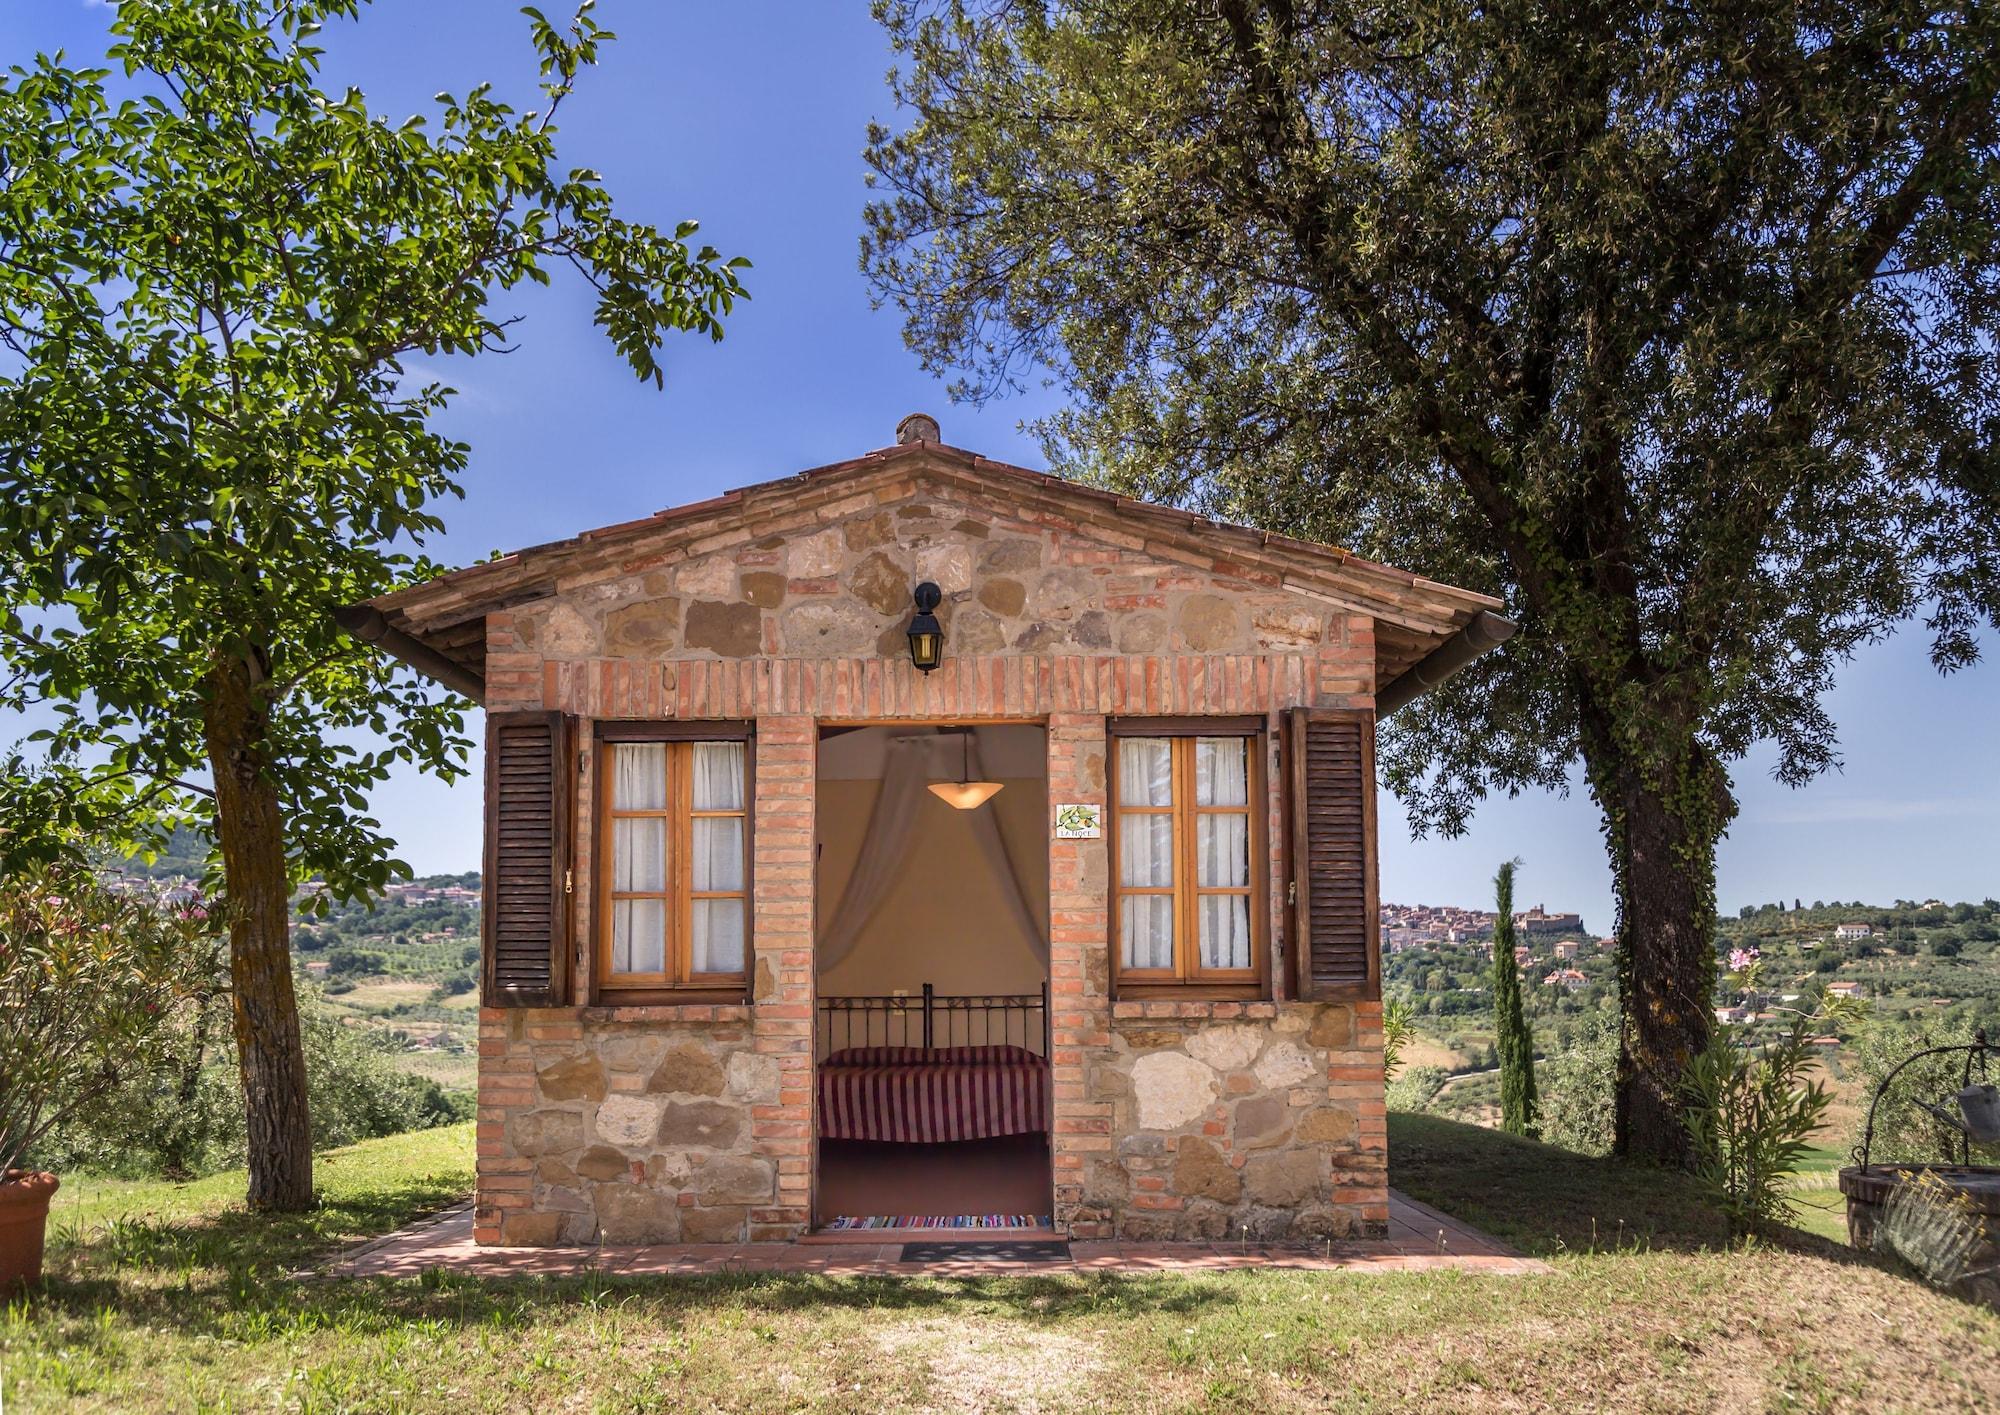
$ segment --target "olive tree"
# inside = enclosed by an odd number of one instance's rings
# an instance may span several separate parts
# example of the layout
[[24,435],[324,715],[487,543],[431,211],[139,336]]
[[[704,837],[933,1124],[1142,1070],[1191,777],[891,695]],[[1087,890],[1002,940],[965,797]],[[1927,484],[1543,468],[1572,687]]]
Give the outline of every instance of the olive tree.
[[1383,774],[1421,826],[1457,830],[1484,793],[1563,785],[1576,764],[1600,812],[1618,903],[1623,1009],[1617,1132],[1624,1152],[1685,1163],[1679,1076],[1710,1033],[1716,846],[1736,813],[1730,770],[1755,743],[1774,743],[1780,780],[1803,784],[1839,761],[1824,695],[1854,649],[1924,615],[1941,670],[1973,662],[1981,626],[2000,618],[2000,398],[1996,362],[2000,12],[1974,3],[1461,3],[1439,0],[877,0],[900,63],[891,78],[904,121],[875,131],[863,264],[919,354],[976,400],[1046,377],[1070,394],[1070,409],[1041,426],[1057,470],[1370,555],[1503,596],[1523,630],[1506,649],[1385,722]]

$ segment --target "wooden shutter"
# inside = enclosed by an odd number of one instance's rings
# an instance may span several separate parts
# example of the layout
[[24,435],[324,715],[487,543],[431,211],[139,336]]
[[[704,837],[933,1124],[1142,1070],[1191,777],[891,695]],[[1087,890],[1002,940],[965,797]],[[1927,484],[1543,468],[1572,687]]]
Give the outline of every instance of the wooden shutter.
[[577,766],[573,720],[559,712],[490,712],[487,737],[483,938],[483,995],[487,1006],[554,1007],[568,1002],[570,932],[569,911],[573,794]]
[[1367,710],[1319,710],[1296,708],[1289,713],[1287,742],[1290,827],[1291,906],[1288,931],[1298,997],[1311,1000],[1374,999],[1380,996],[1379,926],[1374,785],[1374,720]]

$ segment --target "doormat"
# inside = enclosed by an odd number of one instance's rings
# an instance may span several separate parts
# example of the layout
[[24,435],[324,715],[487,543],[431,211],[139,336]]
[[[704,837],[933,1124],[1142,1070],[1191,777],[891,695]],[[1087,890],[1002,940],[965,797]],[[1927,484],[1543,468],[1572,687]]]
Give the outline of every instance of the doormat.
[[1067,1241],[993,1241],[922,1241],[903,1244],[900,1261],[912,1263],[991,1260],[1036,1263],[1066,1263],[1072,1258]]
[[838,1216],[828,1221],[823,1227],[832,1230],[947,1229],[1052,1228],[1051,1216],[1024,1214],[978,1214],[963,1215]]

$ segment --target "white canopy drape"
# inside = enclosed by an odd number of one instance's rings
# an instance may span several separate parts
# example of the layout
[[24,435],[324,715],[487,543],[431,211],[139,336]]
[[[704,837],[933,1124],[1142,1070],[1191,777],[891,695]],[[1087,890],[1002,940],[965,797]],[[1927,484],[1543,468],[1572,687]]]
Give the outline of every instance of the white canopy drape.
[[[951,739],[932,734],[891,739],[880,790],[858,857],[843,894],[819,932],[816,953],[820,968],[834,967],[852,953],[870,923],[907,871],[919,865],[921,848],[911,850],[918,819],[929,810],[952,813],[971,830],[975,847],[999,884],[1010,917],[1035,958],[1046,965],[1049,942],[1030,905],[991,804],[968,812],[956,812],[926,790],[938,744]],[[976,729],[967,741],[965,766],[969,779],[983,779]]]

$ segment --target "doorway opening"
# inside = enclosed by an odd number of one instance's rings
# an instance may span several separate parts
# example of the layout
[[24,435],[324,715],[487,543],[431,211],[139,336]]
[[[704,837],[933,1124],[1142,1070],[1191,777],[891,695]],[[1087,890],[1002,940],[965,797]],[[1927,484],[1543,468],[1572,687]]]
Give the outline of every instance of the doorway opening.
[[1046,1228],[1052,1212],[1046,732],[1039,724],[905,725],[822,729],[819,753],[815,847],[815,1228],[832,1233],[882,1230]]

